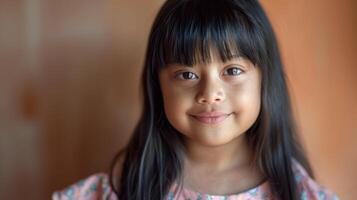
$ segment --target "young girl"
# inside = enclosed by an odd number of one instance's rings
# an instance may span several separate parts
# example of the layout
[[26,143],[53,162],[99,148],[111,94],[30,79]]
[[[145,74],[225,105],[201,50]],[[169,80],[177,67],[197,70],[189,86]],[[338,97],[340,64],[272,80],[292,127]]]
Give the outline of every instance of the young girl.
[[272,28],[263,10],[257,0],[168,0],[162,7],[157,16],[152,28],[148,44],[142,79],[144,98],[143,112],[139,122],[129,143],[114,159],[110,174],[97,174],[85,179],[61,192],[55,192],[52,199],[78,199],[83,200],[106,199],[134,200],[187,199],[195,200],[204,199],[267,199],[296,200],[338,199],[335,195],[315,182],[309,164],[298,141],[294,126],[289,97],[277,44]]

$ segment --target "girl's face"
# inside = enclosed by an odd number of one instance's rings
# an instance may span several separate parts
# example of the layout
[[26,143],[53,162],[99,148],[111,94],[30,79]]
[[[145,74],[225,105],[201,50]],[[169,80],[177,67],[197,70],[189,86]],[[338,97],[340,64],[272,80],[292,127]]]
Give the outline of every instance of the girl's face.
[[209,64],[197,64],[191,67],[175,64],[170,65],[160,71],[159,76],[163,98],[165,113],[172,126],[189,139],[206,146],[214,146],[226,144],[243,134],[251,127],[256,120],[259,114],[261,102],[261,76],[260,69],[256,67],[247,59],[241,57],[237,57],[223,63],[216,55]]

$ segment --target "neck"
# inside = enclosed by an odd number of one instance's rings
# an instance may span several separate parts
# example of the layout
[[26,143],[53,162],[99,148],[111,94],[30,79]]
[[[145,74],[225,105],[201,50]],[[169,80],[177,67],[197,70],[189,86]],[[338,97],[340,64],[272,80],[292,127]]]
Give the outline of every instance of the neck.
[[218,146],[205,146],[195,142],[188,139],[185,144],[186,148],[186,155],[185,166],[190,169],[194,168],[200,171],[212,172],[213,173],[218,173],[223,172],[235,168],[235,169],[244,167],[249,165],[251,160],[250,151],[246,141],[245,134],[226,144]]

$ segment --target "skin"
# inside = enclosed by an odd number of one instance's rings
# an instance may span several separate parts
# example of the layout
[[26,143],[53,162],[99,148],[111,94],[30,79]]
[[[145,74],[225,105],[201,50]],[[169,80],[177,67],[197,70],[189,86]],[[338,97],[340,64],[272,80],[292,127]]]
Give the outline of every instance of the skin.
[[[261,103],[261,73],[259,67],[255,66],[247,59],[240,57],[236,57],[224,63],[214,55],[211,62],[207,64],[201,63],[190,67],[176,64],[172,64],[161,70],[159,74],[159,79],[163,97],[165,113],[172,126],[185,136],[186,157],[184,169],[184,186],[206,194],[232,194],[241,192],[257,185],[263,181],[261,173],[254,166],[250,166],[251,152],[247,146],[244,133],[253,125],[259,114]],[[229,115],[222,122],[215,124],[208,124],[198,121],[194,116],[202,112],[210,112],[219,111]]]

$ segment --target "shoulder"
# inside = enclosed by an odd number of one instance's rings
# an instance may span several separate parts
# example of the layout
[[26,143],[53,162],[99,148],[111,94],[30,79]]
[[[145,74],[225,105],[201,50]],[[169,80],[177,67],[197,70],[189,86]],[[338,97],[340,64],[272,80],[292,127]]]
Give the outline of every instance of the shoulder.
[[337,200],[339,199],[336,194],[333,193],[333,192],[319,184],[313,179],[312,179],[303,167],[295,160],[293,160],[293,164],[292,166],[294,174],[301,200]]
[[111,200],[115,200],[115,196],[112,192],[110,187],[108,175],[104,173],[98,173],[81,180],[74,184],[60,191],[58,191],[54,192],[52,196],[52,200],[70,200],[74,199],[79,200],[95,200],[100,199],[107,200],[105,199]]

